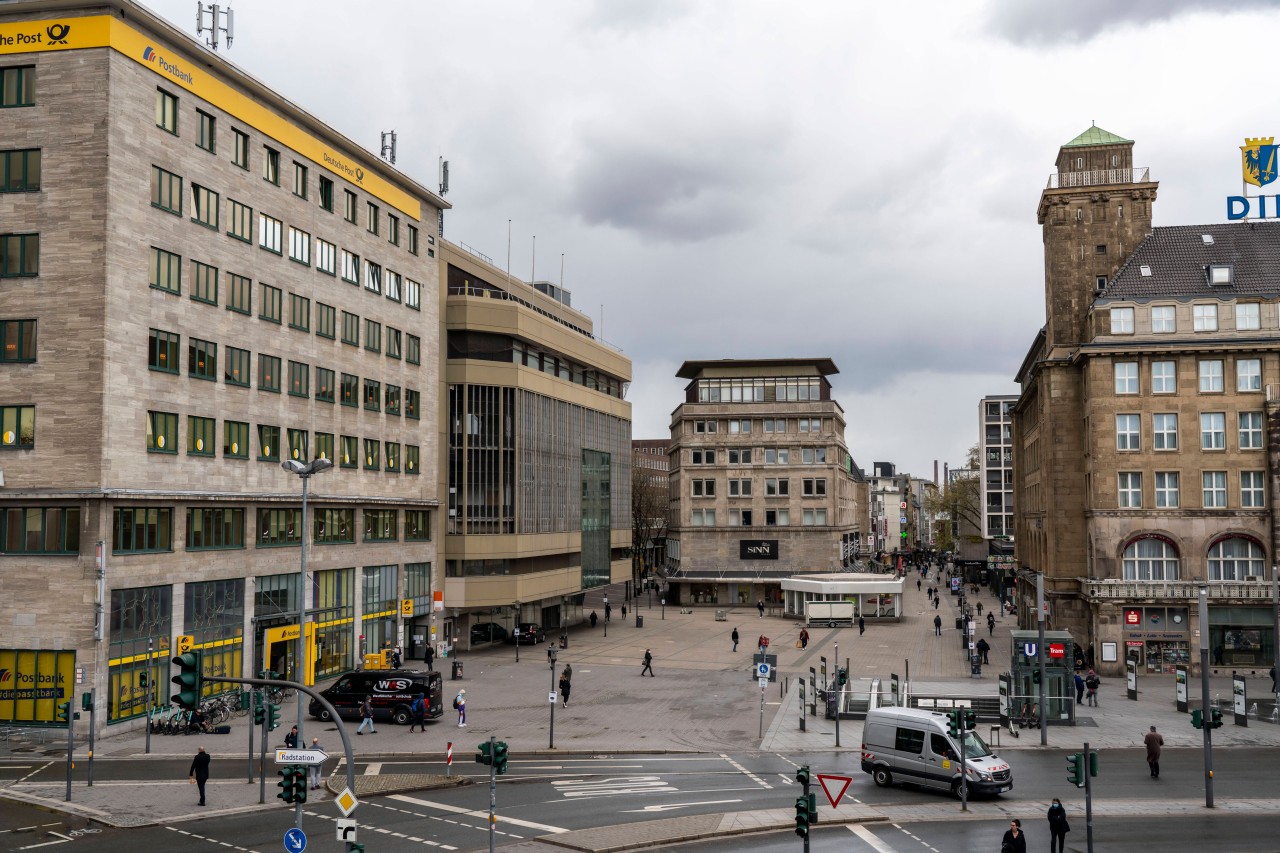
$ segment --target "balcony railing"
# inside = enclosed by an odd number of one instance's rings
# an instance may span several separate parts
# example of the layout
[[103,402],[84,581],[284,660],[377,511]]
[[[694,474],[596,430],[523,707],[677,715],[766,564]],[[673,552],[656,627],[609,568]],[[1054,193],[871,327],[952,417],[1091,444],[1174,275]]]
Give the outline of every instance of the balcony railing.
[[1244,581],[1133,581],[1112,579],[1083,581],[1083,588],[1090,598],[1135,600],[1140,599],[1163,599],[1192,600],[1197,599],[1201,586],[1207,586],[1209,597],[1216,600],[1226,599],[1271,600],[1271,584],[1260,578]]
[[1047,185],[1049,189],[1068,188],[1112,184],[1145,183],[1149,181],[1149,167],[1124,168],[1062,172],[1050,174]]

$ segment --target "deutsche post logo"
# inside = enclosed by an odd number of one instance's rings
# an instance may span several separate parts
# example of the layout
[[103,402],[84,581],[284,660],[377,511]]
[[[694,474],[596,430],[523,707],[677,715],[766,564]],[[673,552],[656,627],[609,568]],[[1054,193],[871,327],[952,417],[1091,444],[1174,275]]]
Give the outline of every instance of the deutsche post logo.
[[1255,186],[1262,187],[1274,181],[1277,177],[1277,147],[1274,143],[1274,136],[1264,138],[1246,138],[1246,144],[1241,147],[1243,176],[1244,181]]
[[60,24],[55,24],[46,28],[46,32],[50,40],[50,44],[67,44],[66,38],[70,30],[70,25]]

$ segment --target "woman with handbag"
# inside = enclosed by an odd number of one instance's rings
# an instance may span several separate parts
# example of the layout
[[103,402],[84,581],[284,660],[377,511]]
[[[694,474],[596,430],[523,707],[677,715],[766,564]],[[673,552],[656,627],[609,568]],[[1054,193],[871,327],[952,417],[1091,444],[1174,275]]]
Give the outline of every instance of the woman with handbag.
[[1021,821],[1014,818],[1011,822],[1010,829],[1005,832],[1002,839],[1001,848],[1001,853],[1026,853],[1026,842],[1025,837],[1021,829]]
[[1051,853],[1064,853],[1065,843],[1065,836],[1070,830],[1065,809],[1058,798],[1054,798],[1050,807],[1047,812],[1047,817],[1051,834]]

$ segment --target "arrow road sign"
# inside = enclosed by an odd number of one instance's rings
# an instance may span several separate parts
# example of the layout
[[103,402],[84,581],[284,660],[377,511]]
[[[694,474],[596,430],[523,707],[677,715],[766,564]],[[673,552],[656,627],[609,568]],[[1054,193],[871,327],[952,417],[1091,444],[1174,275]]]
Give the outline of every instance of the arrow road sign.
[[318,749],[276,749],[275,763],[282,764],[321,765],[328,758],[327,753]]
[[852,777],[839,775],[823,774],[817,774],[817,778],[832,808],[836,808],[852,781]]
[[756,664],[756,674],[758,678],[769,678],[771,670],[771,665],[767,663],[762,662]]
[[356,819],[340,818],[336,820],[336,840],[355,842],[357,841],[357,823]]
[[302,853],[305,849],[307,845],[307,838],[305,834],[301,829],[295,828],[290,828],[285,834],[283,839],[284,849],[290,853]]

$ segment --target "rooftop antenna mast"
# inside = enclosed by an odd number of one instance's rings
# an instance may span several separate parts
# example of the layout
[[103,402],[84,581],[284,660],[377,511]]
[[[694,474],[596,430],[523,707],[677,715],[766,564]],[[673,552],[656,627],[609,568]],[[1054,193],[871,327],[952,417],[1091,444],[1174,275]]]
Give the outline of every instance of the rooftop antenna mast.
[[[234,28],[234,15],[229,3],[224,7],[217,3],[205,4],[197,1],[197,35],[203,35],[206,29],[209,33],[205,43],[216,52],[219,47],[219,34],[223,33],[226,37],[226,45],[229,49],[233,44]],[[208,26],[204,25],[207,14],[210,22]]]
[[449,162],[441,156],[439,159],[439,193],[442,197],[448,194],[449,188]]
[[390,131],[385,131],[381,133],[381,149],[380,156],[394,166],[396,160],[396,153],[397,135],[394,129]]

